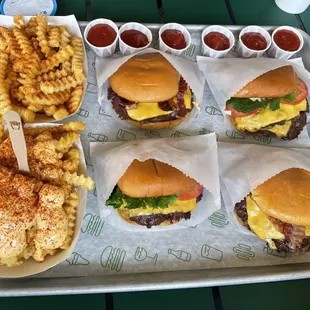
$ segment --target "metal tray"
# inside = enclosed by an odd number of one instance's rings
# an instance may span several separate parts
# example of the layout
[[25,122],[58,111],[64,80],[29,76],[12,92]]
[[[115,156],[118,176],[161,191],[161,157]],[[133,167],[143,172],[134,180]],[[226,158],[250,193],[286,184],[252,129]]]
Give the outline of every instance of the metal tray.
[[[310,277],[310,263],[303,263],[301,264],[293,264],[273,266],[234,268],[210,269],[148,273],[92,276],[88,277],[45,278],[2,279],[0,279],[0,296],[25,296],[46,295],[69,294],[102,293],[174,289],[201,287],[256,283],[300,279]],[[310,38],[308,34],[300,30],[305,42],[303,50],[299,54],[303,59],[305,67],[310,71]],[[201,33],[207,25],[185,25],[190,33]],[[155,34],[160,26],[159,24],[146,24]],[[200,54],[200,50],[189,50],[187,57],[191,58],[196,55]],[[237,34],[244,26],[226,26]],[[271,26],[264,27],[267,31],[271,31],[277,27]],[[85,27],[88,22],[80,22],[80,27]]]

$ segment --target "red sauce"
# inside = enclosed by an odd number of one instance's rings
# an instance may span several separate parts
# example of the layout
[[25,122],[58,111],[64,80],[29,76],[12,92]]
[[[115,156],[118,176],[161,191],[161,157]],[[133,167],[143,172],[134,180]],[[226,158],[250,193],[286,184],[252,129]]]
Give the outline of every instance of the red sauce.
[[217,32],[210,32],[204,37],[204,41],[206,45],[215,50],[222,51],[227,49],[230,47],[229,40],[224,34]]
[[273,37],[275,42],[277,46],[283,50],[288,51],[297,51],[300,45],[300,40],[298,36],[292,31],[288,30],[280,30],[276,32]]
[[140,31],[136,30],[127,30],[121,33],[121,38],[123,41],[123,42],[132,47],[136,48],[140,48],[146,46],[149,42],[147,36]]
[[170,47],[176,49],[183,49],[186,47],[186,43],[185,38],[181,31],[177,30],[172,30],[166,29],[161,35],[161,37],[165,44]]
[[259,33],[254,32],[250,32],[248,33],[244,33],[246,34],[242,35],[241,39],[244,45],[250,49],[255,50],[264,50],[267,46],[267,42],[263,35],[262,35]]
[[93,45],[99,47],[105,47],[110,45],[115,41],[117,34],[115,30],[110,26],[106,24],[97,24],[90,29],[87,36],[87,40]]

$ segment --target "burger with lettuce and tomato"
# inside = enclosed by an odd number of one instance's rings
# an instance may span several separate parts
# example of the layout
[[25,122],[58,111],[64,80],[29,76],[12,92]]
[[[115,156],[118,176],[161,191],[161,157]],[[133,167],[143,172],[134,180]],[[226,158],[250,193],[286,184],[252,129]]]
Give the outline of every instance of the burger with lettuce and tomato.
[[226,102],[226,110],[231,112],[230,118],[233,125],[238,131],[259,135],[281,138],[287,140],[295,139],[305,127],[307,119],[308,105],[307,99],[308,89],[305,83],[298,78],[292,66],[288,65],[268,72],[260,76],[246,85],[240,90],[230,99]]
[[191,216],[191,212],[195,210],[197,204],[202,198],[203,187],[193,179],[187,176],[177,169],[165,163],[152,159],[141,162],[137,160],[133,161],[124,174],[119,180],[108,200],[106,201],[106,205],[115,208],[122,219],[131,224],[149,227],[161,225],[171,225],[177,223],[182,220],[188,220]]

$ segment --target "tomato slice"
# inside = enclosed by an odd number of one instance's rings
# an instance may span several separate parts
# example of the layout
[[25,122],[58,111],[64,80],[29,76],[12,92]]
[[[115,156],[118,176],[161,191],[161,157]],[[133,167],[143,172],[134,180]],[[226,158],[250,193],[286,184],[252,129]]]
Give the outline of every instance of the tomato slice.
[[281,103],[288,104],[296,105],[297,104],[304,100],[308,95],[308,90],[307,86],[302,80],[298,79],[297,87],[294,93],[296,97],[296,99],[293,103],[286,100],[282,100]]
[[198,186],[194,189],[193,190],[186,193],[182,194],[178,196],[178,200],[190,200],[198,197],[203,191],[203,186],[202,186],[198,184]]
[[231,111],[231,115],[234,117],[243,117],[255,114],[260,110],[258,109],[256,109],[248,113],[243,113],[236,110],[232,107],[229,105],[226,106],[226,110],[227,110]]

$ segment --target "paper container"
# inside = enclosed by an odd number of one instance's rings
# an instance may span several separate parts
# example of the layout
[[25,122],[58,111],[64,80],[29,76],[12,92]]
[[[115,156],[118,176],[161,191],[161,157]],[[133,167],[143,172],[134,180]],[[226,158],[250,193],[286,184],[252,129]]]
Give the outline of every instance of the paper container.
[[[108,79],[111,75],[117,71],[119,67],[132,57],[135,55],[123,56],[116,56],[113,58],[96,58],[96,68],[98,91],[98,100],[102,108],[107,114],[112,116],[117,122],[123,126],[130,128],[137,128],[126,121],[120,119],[114,110],[111,103],[107,98],[108,90],[109,86]],[[205,80],[203,75],[199,70],[196,64],[183,58],[174,56],[152,48],[148,48],[135,54],[155,53],[161,53],[176,69],[183,77],[193,91],[195,97],[194,98],[198,105],[202,102]],[[186,128],[197,115],[199,111],[199,106],[194,106],[189,117],[181,124],[176,128]]]
[[[78,23],[74,15],[69,15],[67,16],[46,16],[47,20],[50,25],[66,25],[67,29],[71,35],[79,37],[83,39]],[[83,93],[81,102],[79,107],[75,113],[71,114],[67,117],[65,119],[77,113],[82,103],[86,92],[86,88],[88,76],[88,66],[86,53],[85,48],[84,42],[83,40],[84,56],[84,63],[83,63],[86,80],[83,85]],[[53,117],[42,114],[37,113],[35,118],[34,123],[38,123],[57,122]],[[12,16],[8,16],[0,15],[0,26],[11,27],[15,26]],[[25,16],[24,19],[27,24],[31,17],[32,16]]]
[[[87,25],[84,31],[84,38],[87,43],[94,52],[100,57],[108,57],[114,54],[116,49],[119,36],[119,32],[118,28],[114,22],[108,19],[99,18],[92,21]],[[98,24],[106,24],[110,26],[115,30],[117,35],[115,40],[111,45],[104,47],[98,47],[91,44],[87,39],[88,33],[91,28]]]
[[240,201],[250,193],[255,188],[277,174],[290,168],[301,168],[310,171],[310,149],[290,149],[270,147],[258,145],[226,143],[220,142],[218,151],[219,163],[219,170],[221,181],[221,187],[222,195],[225,205],[226,210],[232,223],[244,232],[250,233],[238,223],[234,213],[234,207],[236,203]]
[[[274,58],[286,60],[290,58],[297,53],[303,48],[304,41],[302,36],[297,29],[287,26],[283,26],[276,28],[273,32],[271,37],[272,41],[271,46],[267,52],[268,56]],[[300,45],[298,49],[298,50],[290,52],[284,50],[277,46],[277,45],[274,40],[274,36],[277,31],[279,31],[280,30],[288,30],[294,32],[298,37],[300,41]]]
[[105,206],[105,202],[109,197],[118,180],[124,173],[135,158],[141,161],[149,159],[155,159],[173,166],[194,179],[205,188],[203,200],[197,206],[196,210],[193,211],[191,219],[171,226],[165,226],[153,227],[151,231],[159,231],[184,228],[197,225],[207,219],[208,216],[220,209],[221,204],[218,174],[217,151],[216,134],[210,134],[195,137],[169,138],[142,140],[127,142],[114,142],[100,143],[94,142],[90,144],[90,151],[95,174],[98,201],[101,214],[110,225],[124,230],[137,231],[150,231],[147,227],[130,225],[119,217],[113,207]]
[[[79,204],[77,207],[76,220],[75,224],[74,235],[71,246],[68,249],[59,251],[58,253],[53,256],[47,255],[43,262],[37,262],[32,258],[23,261],[23,263],[19,266],[11,268],[4,266],[0,266],[0,278],[17,278],[24,277],[37,274],[46,270],[56,265],[69,258],[77,242],[79,235],[83,219],[84,211],[86,204],[87,194],[87,190],[80,188],[78,190],[79,200]],[[80,153],[80,161],[78,173],[81,174],[87,175],[87,171],[84,153],[80,139],[75,142],[74,146],[79,149]],[[28,124],[24,127],[52,127],[61,124],[46,124],[45,123],[32,125]]]
[[[244,28],[240,31],[239,38],[237,45],[237,53],[239,57],[244,58],[249,58],[262,57],[264,53],[268,50],[271,44],[271,39],[269,34],[266,30],[261,27],[257,26],[248,26]],[[241,39],[241,38],[245,33],[249,33],[250,32],[257,32],[264,36],[267,42],[267,47],[263,50],[258,50],[260,51],[250,49],[244,45]]]
[[[119,45],[122,55],[128,55],[136,53],[140,51],[149,47],[152,42],[152,34],[150,30],[145,26],[139,23],[133,22],[132,22],[124,24],[120,29],[119,32]],[[139,48],[135,48],[128,45],[121,39],[121,33],[127,30],[136,30],[140,31],[147,36],[149,42],[146,46]]]
[[[203,55],[208,56],[214,58],[223,58],[232,48],[235,44],[235,38],[232,32],[228,29],[222,26],[214,25],[215,26],[210,26],[204,29],[202,33],[201,40],[202,41],[201,50]],[[229,43],[230,45],[228,49],[220,51],[212,49],[206,43],[205,45],[204,38],[205,36],[211,32],[218,32],[223,34],[229,39]]]
[[[191,37],[188,31],[184,26],[177,23],[169,23],[162,26],[159,31],[159,49],[164,52],[174,55],[178,56],[182,54],[191,44]],[[164,43],[161,37],[162,33],[166,30],[177,30],[181,31],[184,36],[186,43],[186,47],[183,49],[175,49],[170,47]]]

